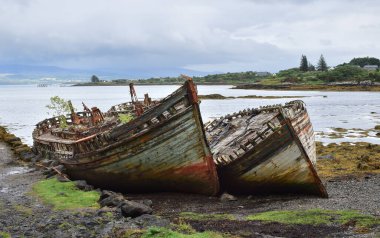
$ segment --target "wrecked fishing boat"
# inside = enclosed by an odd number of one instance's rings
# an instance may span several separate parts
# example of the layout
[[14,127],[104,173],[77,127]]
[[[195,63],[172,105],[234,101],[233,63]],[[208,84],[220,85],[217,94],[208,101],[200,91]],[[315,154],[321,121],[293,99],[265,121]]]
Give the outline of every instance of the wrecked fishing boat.
[[[85,112],[77,113],[73,111],[65,119],[69,129],[61,129],[59,118],[51,118],[38,123],[33,133],[34,147],[39,154],[57,160],[64,165],[69,176],[74,179],[83,179],[94,186],[128,192],[161,192],[165,191],[186,192],[213,195],[217,194],[219,190],[219,183],[216,168],[209,148],[207,144],[199,107],[196,88],[192,80],[188,78],[182,86],[170,95],[160,101],[153,103],[146,94],[144,102],[139,103],[133,88],[131,88],[132,103],[127,103],[114,106],[107,113],[101,113],[98,108],[86,109]],[[134,119],[123,124],[119,119],[121,115],[132,115]]]
[[222,189],[234,194],[290,193],[300,193],[311,194],[327,198],[327,192],[315,170],[316,158],[316,152],[313,129],[307,111],[303,102],[299,100],[290,102],[283,106],[278,105],[246,110],[226,116],[211,122],[205,128],[208,141],[210,145],[214,160],[218,168],[218,172]]

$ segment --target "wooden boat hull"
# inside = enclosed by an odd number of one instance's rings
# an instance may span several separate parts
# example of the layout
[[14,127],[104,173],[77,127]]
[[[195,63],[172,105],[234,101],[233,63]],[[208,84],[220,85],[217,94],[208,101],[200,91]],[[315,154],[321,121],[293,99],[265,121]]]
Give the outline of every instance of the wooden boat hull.
[[290,193],[299,193],[315,195],[323,197],[328,197],[327,192],[318,176],[311,158],[315,159],[315,148],[314,135],[310,120],[303,104],[299,104],[295,106],[286,108],[279,107],[271,110],[278,111],[275,119],[279,124],[267,137],[262,135],[259,143],[251,146],[243,152],[238,154],[238,158],[233,158],[229,161],[216,161],[218,164],[218,173],[220,177],[221,187],[230,193],[241,194]]
[[[64,165],[69,176],[74,179],[84,179],[90,184],[103,188],[126,192],[184,192],[214,195],[219,192],[219,182],[215,165],[210,151],[206,141],[195,88],[193,81],[188,81],[182,87],[135,120],[117,127],[107,132],[96,135],[89,139],[77,141],[69,146],[73,148],[74,156],[67,156],[56,153],[50,153]],[[38,148],[62,147],[50,143],[49,147],[39,145]],[[41,140],[36,139],[34,143],[40,143]]]
[[248,153],[237,161],[235,161],[219,170],[222,185],[228,192],[244,194],[287,193],[301,193],[325,196],[326,193],[321,182],[317,176],[313,167],[301,145],[294,138],[288,125],[284,124],[283,127],[275,132],[270,136],[255,150]]
[[119,146],[102,151],[99,155],[99,159],[92,162],[77,164],[65,164],[70,176],[75,179],[84,179],[90,183],[100,187],[131,192],[153,192],[172,191],[198,193],[212,195],[218,193],[218,179],[216,173],[216,169],[212,161],[210,154],[205,151],[202,142],[202,134],[199,130],[199,126],[196,117],[196,112],[192,110],[187,110],[181,117],[174,118],[161,127],[158,127],[146,134],[140,136],[129,142],[123,143]]

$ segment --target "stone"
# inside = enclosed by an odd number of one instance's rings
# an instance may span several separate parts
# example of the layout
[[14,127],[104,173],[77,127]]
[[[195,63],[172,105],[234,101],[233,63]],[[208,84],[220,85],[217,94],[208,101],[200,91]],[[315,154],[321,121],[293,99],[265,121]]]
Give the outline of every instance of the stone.
[[233,201],[237,201],[238,199],[234,196],[230,194],[226,193],[224,193],[220,196],[220,200],[223,202]]
[[108,190],[102,190],[101,193],[99,200],[102,200],[106,198],[115,194],[116,194],[115,192]]
[[19,153],[21,154],[19,155],[21,159],[28,162],[32,161],[32,160],[35,156],[35,154],[31,152],[21,152],[23,153]]
[[[86,181],[84,180],[77,180],[75,181],[74,181],[77,188],[84,191],[90,191],[94,189],[95,188],[91,185],[88,185]],[[62,166],[61,164],[60,166]]]
[[150,214],[153,212],[151,208],[148,206],[144,205],[144,204],[132,201],[125,200],[122,204],[120,208],[121,208],[122,215],[126,217],[130,217],[134,218],[140,216],[144,214]]
[[328,155],[320,156],[318,156],[318,159],[324,159],[331,160],[335,159],[333,155],[329,154]]
[[105,207],[100,208],[97,212],[96,214],[100,216],[101,216],[106,213],[113,213],[115,212],[117,208],[115,207],[109,207],[105,206]]
[[[121,194],[108,191],[105,193],[102,192],[102,193],[100,197],[100,203],[101,207],[109,206],[107,207],[120,207],[125,200],[124,196]],[[105,195],[106,194],[108,195]]]
[[132,222],[133,222],[139,226],[140,228],[153,227],[168,227],[170,226],[170,222],[168,219],[162,218],[161,217],[149,214],[144,214],[132,220]]

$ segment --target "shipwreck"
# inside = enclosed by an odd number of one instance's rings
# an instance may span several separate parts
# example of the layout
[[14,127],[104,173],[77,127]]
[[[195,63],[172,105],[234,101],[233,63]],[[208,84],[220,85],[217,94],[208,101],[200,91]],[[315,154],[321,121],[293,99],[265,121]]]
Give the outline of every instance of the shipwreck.
[[[74,179],[83,179],[98,187],[128,192],[185,192],[209,195],[217,195],[222,189],[232,193],[292,192],[312,194],[327,198],[327,193],[315,169],[316,156],[313,130],[304,104],[300,101],[294,101],[283,106],[279,105],[257,109],[249,109],[220,118],[204,125],[201,117],[196,87],[190,77],[183,76],[186,80],[182,86],[161,101],[152,101],[146,93],[144,101],[138,101],[133,85],[130,84],[131,102],[120,104],[103,113],[96,107],[90,109],[84,106],[84,112],[76,112],[72,109],[71,114],[64,117],[67,127],[62,129],[61,122],[62,118],[54,117],[39,122],[33,132],[34,150],[43,157],[58,161],[65,166],[68,175]],[[126,115],[132,119],[126,122],[120,119]]]
[[268,106],[258,109],[251,109],[232,114],[213,121],[206,126],[206,133],[213,157],[218,169],[222,189],[232,193],[247,194],[270,193],[301,193],[312,194],[323,197],[327,197],[327,192],[319,177],[315,168],[316,160],[316,150],[313,129],[307,111],[303,102],[299,100],[290,102],[283,106],[281,105]]

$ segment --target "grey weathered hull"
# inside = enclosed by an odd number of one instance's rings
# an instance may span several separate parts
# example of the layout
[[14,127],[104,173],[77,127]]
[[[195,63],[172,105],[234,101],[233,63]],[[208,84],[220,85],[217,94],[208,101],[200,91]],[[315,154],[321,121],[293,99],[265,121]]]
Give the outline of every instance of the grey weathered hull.
[[[232,193],[254,194],[271,193],[299,193],[312,194],[324,197],[327,197],[327,193],[321,181],[318,176],[311,158],[315,159],[315,147],[314,136],[311,124],[305,108],[300,103],[293,107],[274,107],[262,112],[258,113],[257,120],[261,120],[259,124],[268,124],[268,123],[276,125],[261,133],[257,132],[254,137],[247,139],[239,139],[240,147],[235,146],[232,155],[226,152],[230,152],[217,147],[212,148],[213,153],[219,154],[214,159],[218,165],[218,171],[220,178],[222,188]],[[251,118],[243,114],[244,115],[237,115],[231,122],[235,120],[245,121],[249,119],[235,119],[238,118]],[[246,137],[251,136],[246,132]],[[231,137],[237,136],[232,133]],[[228,137],[223,140],[229,141]],[[235,152],[236,156],[232,156]]]

